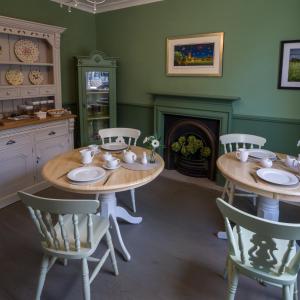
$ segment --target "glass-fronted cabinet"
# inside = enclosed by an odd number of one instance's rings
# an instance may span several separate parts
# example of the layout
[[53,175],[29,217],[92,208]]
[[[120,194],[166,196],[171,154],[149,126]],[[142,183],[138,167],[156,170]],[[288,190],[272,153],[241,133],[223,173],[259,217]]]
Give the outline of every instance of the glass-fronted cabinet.
[[80,133],[81,147],[90,144],[99,143],[98,131],[103,128],[116,127],[116,70],[117,64],[115,58],[109,58],[102,52],[96,52],[92,53],[89,57],[77,57],[78,77],[79,99],[80,129]]

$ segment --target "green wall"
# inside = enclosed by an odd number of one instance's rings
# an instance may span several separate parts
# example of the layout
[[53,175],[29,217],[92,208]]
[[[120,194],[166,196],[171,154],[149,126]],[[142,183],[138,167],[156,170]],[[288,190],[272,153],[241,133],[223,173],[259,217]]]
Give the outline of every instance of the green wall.
[[[97,47],[112,56],[120,56],[120,63],[118,87],[118,97],[120,102],[127,102],[150,103],[150,97],[146,92],[153,91],[162,91],[183,92],[227,96],[240,96],[242,100],[235,104],[233,113],[240,114],[292,118],[300,118],[300,92],[296,90],[277,90],[280,40],[300,39],[300,29],[299,22],[300,0],[294,0],[212,0],[208,1],[200,0],[165,0],[161,2],[96,15],[97,39]],[[167,77],[165,73],[165,38],[171,36],[214,32],[225,31],[223,77],[219,78],[197,77]]]
[[[240,97],[242,100],[234,102],[233,132],[245,132],[265,136],[269,142],[267,146],[275,150],[293,153],[297,152],[296,142],[300,137],[300,102],[300,90],[278,90],[277,86],[279,63],[280,41],[285,40],[300,39],[299,13],[300,0],[209,0],[165,0],[161,2],[96,15],[97,47],[112,56],[120,57],[118,75],[118,125],[142,128],[146,135],[153,131],[152,114],[153,116],[152,99],[148,93],[152,91],[189,93]],[[224,44],[223,76],[219,78],[199,77],[167,77],[165,71],[165,39],[171,36],[214,32],[225,31]]]
[[86,55],[97,48],[95,39],[96,35],[95,21],[95,17],[90,14],[73,9],[72,13],[68,13],[65,9],[61,9],[59,4],[45,0],[0,0],[0,15],[53,25],[59,26],[67,28],[65,32],[63,33],[61,41],[61,62],[62,84],[62,98],[64,106],[71,106],[73,110],[76,108],[72,105],[77,103],[76,73],[74,56],[81,55]]

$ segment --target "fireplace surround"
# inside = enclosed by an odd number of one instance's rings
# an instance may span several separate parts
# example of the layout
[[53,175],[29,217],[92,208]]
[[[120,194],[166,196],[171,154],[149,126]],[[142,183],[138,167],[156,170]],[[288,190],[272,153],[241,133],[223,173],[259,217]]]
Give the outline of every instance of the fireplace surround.
[[[161,155],[166,159],[166,168],[174,168],[173,164],[170,160],[168,156],[170,150],[168,148],[171,141],[168,138],[168,129],[166,128],[167,120],[170,116],[180,119],[188,125],[194,124],[195,127],[200,126],[195,124],[202,124],[204,130],[208,132],[207,138],[210,139],[215,134],[215,146],[211,170],[207,177],[213,179],[216,173],[215,168],[216,160],[220,152],[220,148],[218,144],[219,136],[225,134],[230,133],[232,120],[233,102],[239,100],[239,97],[217,96],[211,96],[198,94],[176,93],[152,92],[151,94],[154,98],[154,126],[156,134],[161,138],[161,141],[164,146],[159,150]],[[211,128],[215,126],[216,128]]]

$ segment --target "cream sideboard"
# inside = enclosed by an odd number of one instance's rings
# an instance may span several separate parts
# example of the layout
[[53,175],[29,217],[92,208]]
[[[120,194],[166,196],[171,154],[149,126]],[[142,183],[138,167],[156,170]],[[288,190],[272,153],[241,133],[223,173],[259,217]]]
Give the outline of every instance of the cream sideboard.
[[62,119],[52,120],[48,122],[43,122],[39,124],[24,126],[16,128],[0,130],[0,208],[12,203],[18,200],[16,192],[20,190],[24,190],[34,193],[48,186],[42,179],[41,170],[44,164],[50,159],[57,155],[74,148],[73,134],[74,130],[74,118],[71,117]]

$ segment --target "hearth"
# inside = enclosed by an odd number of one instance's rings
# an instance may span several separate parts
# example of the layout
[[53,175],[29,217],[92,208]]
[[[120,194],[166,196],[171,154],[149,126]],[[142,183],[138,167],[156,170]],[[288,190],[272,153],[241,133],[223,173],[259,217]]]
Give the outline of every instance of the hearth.
[[[218,155],[219,124],[219,120],[173,115],[166,114],[164,117],[164,157],[167,169],[176,169],[181,173],[189,176],[198,177],[207,177],[212,180],[215,178],[216,159]],[[181,150],[177,151],[178,146]]]

